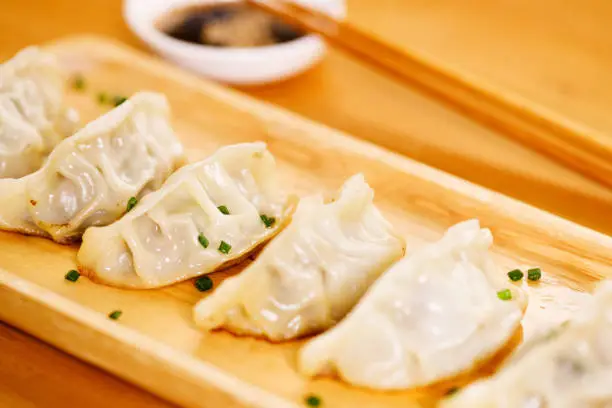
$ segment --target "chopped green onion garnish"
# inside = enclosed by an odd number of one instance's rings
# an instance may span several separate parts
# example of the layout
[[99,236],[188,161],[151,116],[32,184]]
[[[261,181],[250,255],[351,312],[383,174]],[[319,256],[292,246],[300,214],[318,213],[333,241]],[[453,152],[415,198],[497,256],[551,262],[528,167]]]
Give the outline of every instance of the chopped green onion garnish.
[[194,285],[198,291],[203,292],[210,290],[213,286],[213,282],[208,276],[204,276],[197,279],[194,283]]
[[200,233],[198,237],[198,240],[202,247],[207,248],[209,245],[209,240],[205,237],[203,233]]
[[130,211],[137,205],[138,201],[136,197],[130,197],[127,203],[126,212],[128,212]]
[[528,269],[527,274],[528,280],[533,281],[537,281],[541,279],[541,274],[542,276],[541,269],[539,268]]
[[446,391],[445,396],[450,396],[458,392],[460,388],[455,386],[450,388]]
[[71,270],[65,275],[65,279],[72,282],[76,282],[79,278],[80,277],[80,273],[76,270]]
[[263,214],[260,217],[263,223],[265,224],[266,228],[271,228],[275,223],[276,219],[273,217],[268,217],[267,215]]
[[312,407],[317,407],[321,406],[322,400],[321,402],[321,398],[315,395],[309,395],[305,397],[305,402],[307,406]]
[[120,105],[126,101],[127,99],[126,97],[120,96],[115,96],[112,101],[114,106],[116,107]]
[[518,281],[522,279],[524,275],[523,272],[518,269],[516,269],[507,273],[508,276],[511,281]]
[[224,253],[222,254],[227,254],[229,253],[231,249],[231,245],[225,242],[226,241],[221,241],[219,246],[218,248],[219,252]]
[[106,93],[102,92],[101,92],[97,94],[97,100],[99,104],[105,104],[109,101],[109,97]]
[[116,310],[112,312],[107,316],[111,319],[116,320],[122,315],[122,311],[120,310]]
[[84,90],[85,88],[85,80],[83,76],[79,74],[77,74],[74,79],[73,84],[74,89],[79,90]]
[[511,300],[512,298],[512,294],[510,290],[511,289],[503,289],[505,290],[498,291],[497,294],[498,298],[502,300]]
[[225,214],[223,215],[228,215],[230,214],[229,210],[226,206],[222,205],[217,207],[221,213]]

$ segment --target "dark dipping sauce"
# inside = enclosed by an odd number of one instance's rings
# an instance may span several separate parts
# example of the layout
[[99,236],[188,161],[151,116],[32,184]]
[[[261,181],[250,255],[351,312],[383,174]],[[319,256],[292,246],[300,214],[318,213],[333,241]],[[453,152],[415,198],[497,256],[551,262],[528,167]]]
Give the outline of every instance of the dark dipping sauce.
[[271,45],[293,41],[305,35],[300,29],[284,22],[275,16],[246,3],[226,3],[222,4],[216,4],[194,5],[172,11],[158,20],[157,28],[169,36],[182,41],[210,46],[227,47],[253,47]]

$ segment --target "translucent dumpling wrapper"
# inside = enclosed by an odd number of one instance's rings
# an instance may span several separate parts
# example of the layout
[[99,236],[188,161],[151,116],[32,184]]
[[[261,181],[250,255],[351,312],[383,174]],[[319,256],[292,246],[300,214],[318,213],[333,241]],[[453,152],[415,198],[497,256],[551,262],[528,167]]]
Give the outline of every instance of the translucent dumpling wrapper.
[[71,135],[76,129],[78,114],[64,105],[65,79],[54,56],[35,47],[30,47],[21,51],[11,59],[0,65],[0,178],[17,178],[31,173],[41,167],[45,159],[54,146],[64,138]]
[[[310,377],[319,374],[336,374],[350,384],[381,390],[393,390],[424,386],[458,375],[487,360],[508,343],[519,328],[525,305],[525,298],[520,290],[510,284],[504,274],[497,271],[489,252],[493,237],[488,229],[481,229],[477,220],[470,220],[451,227],[440,240],[419,250],[397,263],[380,277],[345,319],[333,328],[306,344],[299,353],[299,370]],[[501,300],[497,292],[509,289],[513,299]]]
[[233,145],[222,148],[207,159],[184,167],[171,176],[160,190],[148,195],[131,211],[119,221],[107,227],[89,229],[85,234],[77,258],[79,269],[93,280],[115,286],[134,288],[151,288],[164,286],[225,267],[237,262],[275,235],[289,219],[293,207],[278,189],[275,160],[263,142]]
[[474,383],[442,403],[443,408],[543,408],[547,407],[562,408],[612,407],[612,281],[605,281],[598,287],[590,304],[586,305],[573,319],[543,336],[533,339],[518,350],[512,358],[491,378]]
[[126,211],[128,201],[133,197],[139,198],[148,192],[158,189],[172,172],[184,163],[183,148],[172,130],[169,119],[169,107],[164,95],[152,93],[139,93],[116,108],[88,124],[74,135],[65,139],[55,148],[42,168],[35,172],[19,179],[0,179],[0,229],[16,231],[26,234],[44,236],[61,243],[67,243],[79,240],[85,229],[95,225],[106,225],[120,218]]
[[207,330],[223,328],[237,334],[259,336],[275,341],[286,340],[322,331],[332,326],[345,316],[380,274],[403,255],[405,242],[384,218],[373,203],[374,193],[360,174],[347,181],[330,203],[321,196],[313,196],[301,200],[290,225],[273,240],[250,266],[236,276],[225,280],[215,292],[196,305],[194,317],[197,325]]

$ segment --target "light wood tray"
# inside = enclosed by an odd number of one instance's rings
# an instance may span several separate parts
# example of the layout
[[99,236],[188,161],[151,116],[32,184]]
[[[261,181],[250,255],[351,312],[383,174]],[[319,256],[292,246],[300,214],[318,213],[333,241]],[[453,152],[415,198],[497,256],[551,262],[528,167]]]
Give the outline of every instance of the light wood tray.
[[[281,176],[288,191],[303,194],[335,189],[350,175],[361,171],[376,191],[376,203],[408,238],[408,251],[439,237],[448,226],[476,216],[495,236],[495,254],[502,274],[507,268],[541,266],[544,272],[543,282],[529,287],[530,303],[524,325],[525,338],[567,318],[588,295],[574,291],[590,291],[595,282],[610,273],[612,239],[511,199],[476,186],[393,153],[202,80],[124,46],[103,39],[89,37],[64,40],[49,46],[69,72],[82,72],[86,80],[85,92],[72,91],[68,101],[89,121],[106,110],[95,101],[97,91],[128,95],[139,90],[163,91],[170,100],[174,115],[174,126],[193,159],[204,157],[222,145],[263,139],[277,159]],[[0,318],[68,352],[177,403],[195,407],[259,407],[272,408],[304,406],[304,395],[319,394],[325,407],[409,407],[433,404],[450,384],[419,391],[384,393],[350,387],[334,379],[306,380],[295,372],[295,356],[301,342],[273,345],[259,339],[239,338],[223,332],[203,335],[192,324],[191,308],[202,295],[188,282],[160,290],[128,291],[97,285],[82,277],[76,284],[64,280],[64,274],[75,267],[76,247],[62,246],[43,239],[0,232]],[[211,275],[216,285],[226,276],[239,271],[241,267]],[[118,322],[107,319],[107,314],[116,308],[124,311]]]

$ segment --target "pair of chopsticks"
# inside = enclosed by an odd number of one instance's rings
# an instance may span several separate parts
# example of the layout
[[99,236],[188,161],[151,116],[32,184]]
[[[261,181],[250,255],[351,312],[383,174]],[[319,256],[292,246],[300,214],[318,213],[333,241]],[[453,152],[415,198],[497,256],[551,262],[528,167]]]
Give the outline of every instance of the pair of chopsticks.
[[570,167],[588,177],[608,187],[612,187],[612,139],[584,127],[516,95],[489,87],[470,77],[450,72],[407,51],[386,43],[372,34],[363,31],[346,22],[336,20],[325,14],[284,0],[247,0],[252,4],[273,14],[309,32],[319,34],[330,43],[440,99],[461,112],[484,124],[497,129],[525,145],[542,153]]

